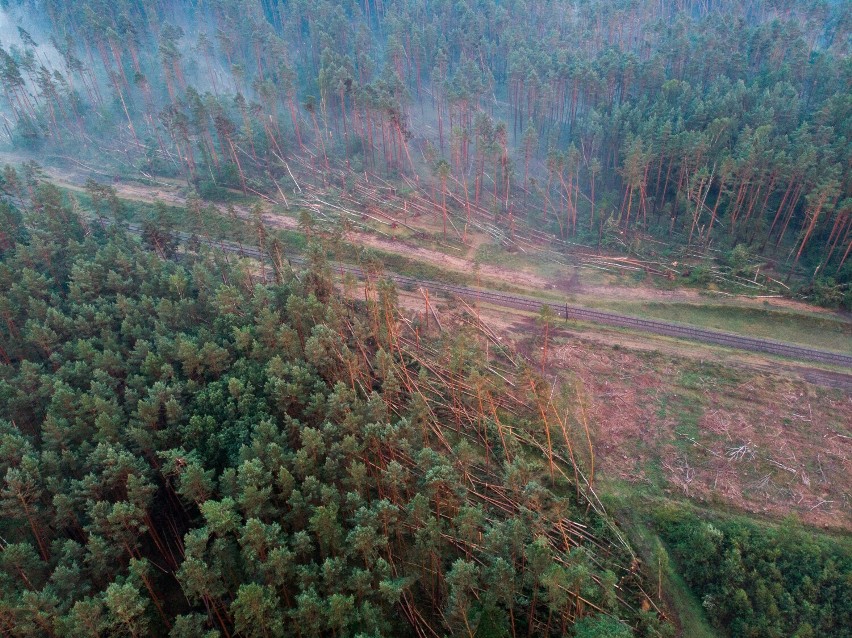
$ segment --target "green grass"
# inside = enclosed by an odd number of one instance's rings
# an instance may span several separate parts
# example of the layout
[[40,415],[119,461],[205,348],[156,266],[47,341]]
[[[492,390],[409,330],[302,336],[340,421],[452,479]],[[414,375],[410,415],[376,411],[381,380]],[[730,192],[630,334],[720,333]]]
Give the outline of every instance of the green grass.
[[673,568],[670,560],[664,571],[664,579],[666,590],[669,595],[669,599],[678,620],[682,636],[692,638],[718,638],[719,634],[710,626],[705,616],[704,611],[699,602],[677,571]]
[[678,573],[674,562],[653,527],[653,521],[656,510],[654,506],[648,507],[647,487],[638,488],[621,482],[612,482],[605,486],[604,500],[608,508],[616,517],[620,525],[626,532],[632,546],[642,561],[642,567],[650,582],[656,585],[661,577],[664,602],[668,612],[672,613],[679,630],[679,635],[685,638],[719,638],[719,634],[710,626],[701,604]]
[[849,534],[841,530],[822,530],[802,525],[795,516],[779,520],[732,510],[724,505],[700,505],[685,498],[673,498],[646,484],[633,484],[617,479],[599,479],[597,491],[603,503],[627,534],[631,545],[643,562],[642,567],[650,583],[657,584],[661,567],[664,598],[669,611],[673,612],[682,637],[718,638],[719,634],[712,628],[698,599],[677,571],[678,566],[657,532],[657,526],[674,512],[689,511],[703,520],[745,524],[773,532],[788,525],[822,542],[836,543],[850,552]]
[[680,635],[686,638],[719,638],[720,634],[711,626],[700,601],[678,572],[677,562],[657,532],[658,525],[674,512],[690,511],[703,520],[745,524],[754,528],[775,532],[786,525],[820,541],[839,545],[845,551],[849,551],[849,537],[843,532],[816,530],[803,526],[793,517],[780,521],[698,505],[683,499],[673,499],[643,485],[632,485],[623,481],[613,480],[598,484],[598,492],[607,509],[618,521],[620,526],[626,533],[631,545],[642,561],[642,569],[652,587],[661,580],[666,611],[672,614]]
[[599,307],[631,315],[715,329],[740,334],[800,344],[852,354],[852,323],[838,317],[821,314],[719,304],[708,304],[612,301],[593,304]]
[[365,250],[356,245],[346,244],[340,252],[339,258],[345,262],[354,263],[361,263],[365,258],[374,258],[381,262],[384,268],[394,273],[421,279],[463,285],[468,285],[472,283],[472,278],[461,273],[444,269],[409,258],[399,254],[372,249]]
[[[568,271],[573,267],[568,263],[568,259],[552,253],[544,253],[537,251],[522,252],[518,251],[510,251],[497,244],[491,243],[483,243],[476,249],[473,259],[477,262],[484,265],[498,266],[503,268],[528,271],[545,278],[565,278]],[[584,283],[589,283],[601,271],[594,271],[584,270],[582,276]]]
[[693,446],[692,440],[698,440],[701,436],[700,422],[704,414],[705,398],[696,390],[683,389],[678,391],[663,393],[658,398],[658,404],[657,415],[661,420],[670,417],[674,419],[676,423],[674,430],[676,435],[672,441],[675,446],[687,450]]

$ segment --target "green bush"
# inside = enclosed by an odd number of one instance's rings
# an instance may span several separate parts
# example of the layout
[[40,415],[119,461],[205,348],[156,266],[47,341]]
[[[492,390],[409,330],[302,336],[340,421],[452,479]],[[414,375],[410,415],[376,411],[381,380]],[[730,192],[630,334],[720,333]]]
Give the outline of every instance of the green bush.
[[631,638],[634,634],[629,628],[615,619],[605,616],[593,616],[582,619],[574,625],[575,635],[576,638]]
[[699,285],[708,285],[712,280],[712,275],[710,269],[706,265],[700,264],[692,268],[688,277],[689,283]]
[[660,534],[669,547],[684,578],[702,604],[709,619],[716,627],[732,637],[813,635],[841,637],[852,637],[852,547],[846,542],[837,542],[814,536],[793,522],[777,528],[767,528],[745,521],[708,521],[686,512],[669,509],[658,513],[657,526]]
[[747,274],[747,269],[751,256],[747,247],[743,244],[737,244],[732,250],[725,254],[723,260],[725,264],[730,267],[733,274],[738,275],[743,275]]
[[849,286],[840,285],[833,277],[819,277],[814,280],[811,289],[812,299],[815,304],[826,307],[833,308],[837,308],[844,304],[845,299]]
[[198,193],[202,199],[212,201],[228,201],[234,198],[233,197],[232,193],[227,189],[218,184],[213,181],[208,179],[209,180],[200,180],[197,185]]

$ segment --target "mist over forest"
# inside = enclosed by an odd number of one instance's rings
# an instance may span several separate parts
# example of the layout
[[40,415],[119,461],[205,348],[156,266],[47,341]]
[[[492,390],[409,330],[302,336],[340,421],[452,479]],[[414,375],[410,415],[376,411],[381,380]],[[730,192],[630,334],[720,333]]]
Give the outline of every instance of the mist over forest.
[[[629,638],[668,636],[852,636],[849,457],[852,261],[852,5],[846,0],[1,0],[0,10],[0,391],[0,636],[344,637],[413,636]],[[684,302],[676,310],[762,359],[741,360],[672,343],[681,318],[662,315],[670,341],[631,340],[628,323],[591,338],[592,322],[569,324],[569,303],[610,311],[668,312],[665,294]],[[808,355],[808,364],[777,357],[783,341]],[[709,297],[751,305],[695,308]]]
[[186,178],[204,192],[220,187],[271,192],[295,187],[282,162],[291,155],[308,156],[313,166],[333,164],[358,175],[368,171],[439,183],[456,198],[492,214],[498,227],[524,223],[563,239],[598,245],[605,240],[639,252],[644,248],[633,232],[649,232],[698,249],[740,250],[819,279],[829,303],[844,303],[849,278],[850,200],[849,10],[845,2],[760,2],[392,3],[358,3],[30,3],[6,2],[3,44],[6,142],[17,149],[110,161],[118,168]]

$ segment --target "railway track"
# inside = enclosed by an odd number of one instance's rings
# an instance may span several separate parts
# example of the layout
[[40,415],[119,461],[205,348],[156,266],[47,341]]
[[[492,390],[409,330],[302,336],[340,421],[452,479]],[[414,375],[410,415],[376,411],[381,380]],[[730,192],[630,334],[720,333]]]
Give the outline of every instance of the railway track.
[[[852,370],[852,355],[828,351],[767,339],[743,336],[715,330],[591,309],[511,294],[452,284],[419,279],[402,275],[386,273],[384,276],[403,288],[414,289],[421,287],[430,291],[524,311],[537,312],[546,304],[558,315],[566,320],[574,320],[641,331],[654,334],[712,344],[730,348],[822,363]],[[230,242],[198,239],[203,243],[225,251],[259,259],[262,255],[258,249]],[[334,264],[334,269],[341,273],[350,273],[362,279],[366,274],[358,267],[342,264]],[[141,225],[127,224],[129,231],[137,233],[141,232]],[[179,231],[174,234],[183,241],[189,239],[191,234]],[[290,263],[296,265],[304,265],[305,261],[297,257],[290,257]]]
[[749,351],[770,354],[797,359],[803,359],[852,369],[852,356],[772,340],[749,337],[663,321],[646,319],[552,302],[546,302],[519,296],[436,282],[421,281],[408,277],[391,275],[391,279],[403,286],[421,286],[433,291],[443,292],[496,305],[534,312],[538,312],[545,304],[565,320],[577,320],[617,327],[628,328],[665,336],[680,338]]

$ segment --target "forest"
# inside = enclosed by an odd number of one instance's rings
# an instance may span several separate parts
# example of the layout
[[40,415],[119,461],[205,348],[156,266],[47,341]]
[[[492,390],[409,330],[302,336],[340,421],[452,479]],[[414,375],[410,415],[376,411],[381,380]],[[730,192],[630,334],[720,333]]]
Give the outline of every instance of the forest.
[[186,178],[207,198],[231,188],[284,204],[305,173],[317,175],[330,188],[345,190],[370,173],[388,178],[401,190],[430,189],[445,231],[466,239],[468,226],[488,220],[509,246],[524,229],[546,232],[560,246],[589,245],[645,255],[656,255],[661,244],[680,247],[675,259],[698,260],[694,278],[706,280],[706,263],[734,263],[750,258],[763,264],[763,282],[781,281],[821,304],[850,306],[852,233],[850,13],[844,1],[720,0],[494,2],[488,1],[333,2],[217,0],[213,2],[5,0],[4,35],[0,51],[5,103],[4,132],[10,145],[64,162],[89,162],[108,171]]
[[243,263],[227,263],[219,252],[184,253],[182,261],[162,260],[155,228],[141,238],[75,214],[52,185],[39,184],[24,208],[0,204],[0,477],[0,630],[7,636],[441,636],[565,636],[671,636],[671,627],[658,611],[633,550],[593,493],[588,459],[565,408],[532,369],[489,366],[476,336],[461,327],[438,340],[400,318],[392,285],[380,280],[365,283],[365,301],[349,302],[336,295],[323,246],[312,245],[310,267],[298,273],[270,259],[268,284]]
[[[483,236],[511,256],[536,244],[570,265],[578,252],[639,264],[636,271],[707,288],[743,285],[833,308],[852,309],[852,13],[846,0],[69,0],[0,0],[0,154],[7,162],[0,175],[0,636],[345,637],[413,636],[621,638],[689,635],[671,602],[678,578],[715,635],[735,637],[850,636],[852,552],[844,532],[728,515],[711,507],[642,501],[648,544],[614,513],[625,507],[607,488],[593,438],[610,424],[590,422],[591,402],[555,372],[559,318],[547,307],[523,324],[525,352],[497,334],[471,307],[440,315],[422,288],[424,311],[412,312],[383,270],[394,265],[344,243],[345,233],[374,221],[436,241],[449,255]],[[678,374],[696,394],[712,387],[713,361]],[[131,181],[182,199],[149,202],[119,189]],[[47,166],[97,177],[59,188],[45,172]],[[360,281],[338,269],[344,257],[361,268]],[[269,212],[286,211],[290,226],[268,226]],[[844,502],[825,492],[813,507],[850,502],[841,485]],[[830,478],[847,466],[823,453]],[[803,385],[792,400],[810,401],[817,391]],[[428,233],[405,225],[416,217],[428,218]],[[653,412],[669,419],[665,396]]]
[[822,636],[848,636],[852,633],[851,582],[840,575],[852,573],[852,547],[847,541],[831,542],[810,536],[789,523],[767,533],[756,525],[743,520],[707,521],[693,514],[669,510],[657,520],[664,539],[673,547],[675,559],[680,563],[684,577],[696,590],[715,625],[735,636],[792,636],[799,638]]

